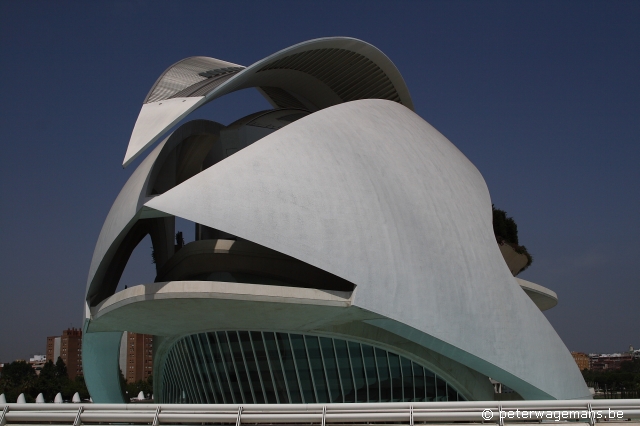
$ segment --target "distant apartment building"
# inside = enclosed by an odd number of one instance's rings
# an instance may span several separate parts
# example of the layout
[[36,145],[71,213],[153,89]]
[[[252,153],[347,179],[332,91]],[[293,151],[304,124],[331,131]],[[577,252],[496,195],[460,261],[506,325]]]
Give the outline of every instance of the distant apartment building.
[[570,352],[573,357],[580,370],[589,370],[590,368],[590,358],[588,354],[580,352]]
[[62,336],[53,336],[47,337],[47,346],[46,361],[50,360],[55,364],[59,356],[66,365],[69,378],[73,380],[77,376],[83,374],[82,365],[82,333],[81,329],[71,328],[63,331]]
[[47,336],[46,359],[47,361],[50,360],[55,364],[57,360],[60,355],[60,343],[61,339],[60,336]]
[[36,375],[40,375],[40,373],[45,364],[47,359],[45,355],[35,355],[29,359],[29,363],[35,371]]
[[149,335],[129,332],[124,332],[121,342],[120,359],[120,368],[127,382],[130,383],[147,380],[152,374],[153,370],[153,336]]
[[633,352],[628,352],[626,353],[600,354],[589,354],[590,360],[590,369],[595,371],[599,371],[615,369],[620,369],[622,362],[633,360],[634,356]]

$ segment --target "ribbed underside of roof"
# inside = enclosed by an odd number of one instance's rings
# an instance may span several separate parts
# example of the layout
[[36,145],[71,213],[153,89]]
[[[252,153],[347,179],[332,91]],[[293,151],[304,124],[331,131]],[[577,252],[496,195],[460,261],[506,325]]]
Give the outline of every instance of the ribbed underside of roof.
[[329,48],[325,49],[317,49],[294,54],[272,62],[261,68],[258,72],[280,69],[294,70],[306,73],[320,80],[332,89],[344,102],[362,99],[384,99],[401,102],[400,98],[393,84],[381,68],[363,55],[344,49]]
[[287,91],[283,89],[276,87],[265,87],[263,86],[259,88],[280,108],[294,108],[305,109],[306,107],[296,98]]
[[158,79],[151,89],[144,102],[144,104],[176,97],[183,97],[202,96],[224,82],[231,76],[241,71],[245,67],[240,67],[235,64],[208,57],[192,57],[183,60],[168,68]]

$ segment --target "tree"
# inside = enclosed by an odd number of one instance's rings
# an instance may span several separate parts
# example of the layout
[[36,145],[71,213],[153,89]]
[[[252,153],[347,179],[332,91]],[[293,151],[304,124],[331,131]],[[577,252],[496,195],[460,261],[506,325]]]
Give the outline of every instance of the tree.
[[525,270],[532,264],[533,258],[526,248],[527,247],[519,245],[518,232],[518,228],[516,223],[512,217],[508,217],[506,211],[499,209],[492,205],[494,235],[499,244],[509,244],[517,253],[525,255],[527,258],[527,264],[521,271]]
[[61,357],[58,357],[58,358],[55,365],[56,372],[56,376],[60,378],[68,378],[67,368],[65,363],[64,362]]
[[633,359],[635,360],[622,362],[619,369],[612,369],[599,371],[589,370],[583,370],[582,373],[585,380],[591,386],[602,389],[606,389],[610,391],[631,391],[640,392],[640,359]]
[[27,402],[32,402],[36,399],[32,396],[35,390],[37,376],[31,365],[24,361],[14,361],[16,362],[6,364],[3,368],[2,375],[0,378],[0,393],[4,393],[6,398],[7,402],[15,402],[20,394],[24,392]]
[[53,401],[57,393],[61,391],[61,386],[60,379],[57,374],[56,367],[51,360],[48,360],[43,367],[37,381],[37,391],[42,392],[46,402]]
[[507,217],[506,211],[495,208],[492,204],[493,218],[493,227],[495,236],[502,239],[508,243],[518,245],[518,232],[517,225],[512,217]]

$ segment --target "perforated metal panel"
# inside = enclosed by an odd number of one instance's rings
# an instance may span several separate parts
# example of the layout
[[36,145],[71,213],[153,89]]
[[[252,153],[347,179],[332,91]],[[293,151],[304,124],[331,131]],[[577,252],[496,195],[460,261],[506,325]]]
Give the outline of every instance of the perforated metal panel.
[[[235,64],[208,57],[190,57],[178,62],[167,69],[158,79],[151,89],[144,102],[148,103],[176,97],[179,92],[183,97],[197,96],[201,96],[199,89],[203,89],[212,82],[217,82],[218,86],[232,75],[233,75],[245,68]],[[191,87],[199,83],[206,83],[195,87]],[[217,86],[214,85],[211,89],[205,90],[205,93]],[[224,70],[224,72],[215,72],[220,70]]]

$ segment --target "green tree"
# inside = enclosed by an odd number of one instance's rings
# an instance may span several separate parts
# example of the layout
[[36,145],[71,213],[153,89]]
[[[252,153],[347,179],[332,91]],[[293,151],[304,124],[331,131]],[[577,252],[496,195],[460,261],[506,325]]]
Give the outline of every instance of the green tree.
[[517,225],[513,218],[507,216],[506,211],[499,209],[492,205],[494,234],[508,243],[518,245],[518,232]]
[[583,370],[582,373],[585,380],[589,385],[601,389],[615,392],[622,391],[633,391],[640,392],[640,359],[636,359],[631,361],[626,361],[622,363],[619,369],[598,371],[588,370]]
[[38,377],[36,387],[38,391],[43,393],[46,402],[51,402],[54,400],[56,394],[61,391],[60,379],[57,374],[56,367],[51,360],[48,360],[43,367]]
[[511,246],[517,253],[525,255],[527,258],[527,264],[522,270],[526,269],[532,264],[533,258],[526,248],[527,247],[519,245],[518,232],[518,228],[516,223],[512,217],[508,217],[506,212],[504,210],[498,209],[492,204],[493,224],[494,234],[498,243],[503,244],[505,243]]
[[34,394],[37,376],[31,365],[24,361],[16,361],[14,362],[5,364],[0,379],[0,393],[4,393],[6,398],[7,402],[15,402],[20,394],[24,392],[27,402],[35,402]]
[[60,356],[58,358],[55,365],[56,372],[56,376],[60,378],[68,378],[68,374],[66,365]]

